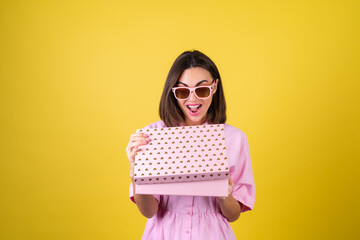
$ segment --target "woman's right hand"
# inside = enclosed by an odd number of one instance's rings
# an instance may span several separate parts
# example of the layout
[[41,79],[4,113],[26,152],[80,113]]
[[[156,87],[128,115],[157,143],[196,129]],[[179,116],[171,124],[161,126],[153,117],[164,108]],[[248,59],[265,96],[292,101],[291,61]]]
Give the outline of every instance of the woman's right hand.
[[151,140],[148,135],[147,135],[143,133],[132,133],[129,142],[126,148],[126,150],[130,166],[130,176],[132,180],[134,176],[134,168],[135,156],[138,150],[138,147],[142,145],[147,145]]

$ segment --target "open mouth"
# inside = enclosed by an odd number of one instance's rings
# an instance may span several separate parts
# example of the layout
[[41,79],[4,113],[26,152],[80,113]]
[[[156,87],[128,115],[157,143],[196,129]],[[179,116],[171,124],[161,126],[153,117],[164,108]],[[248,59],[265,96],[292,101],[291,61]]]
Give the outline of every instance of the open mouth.
[[186,105],[186,106],[189,110],[190,115],[195,116],[198,114],[199,114],[200,110],[201,110],[202,104],[188,104],[190,105]]

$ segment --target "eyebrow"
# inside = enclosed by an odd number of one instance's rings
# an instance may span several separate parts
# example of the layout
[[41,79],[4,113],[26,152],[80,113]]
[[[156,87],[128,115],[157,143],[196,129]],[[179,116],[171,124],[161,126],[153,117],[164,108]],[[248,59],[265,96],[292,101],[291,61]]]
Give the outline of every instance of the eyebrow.
[[[209,82],[207,80],[204,80],[200,81],[195,85],[198,86],[202,83],[205,82]],[[182,84],[186,86],[187,88],[188,86],[188,85],[184,83],[180,82],[177,84]]]

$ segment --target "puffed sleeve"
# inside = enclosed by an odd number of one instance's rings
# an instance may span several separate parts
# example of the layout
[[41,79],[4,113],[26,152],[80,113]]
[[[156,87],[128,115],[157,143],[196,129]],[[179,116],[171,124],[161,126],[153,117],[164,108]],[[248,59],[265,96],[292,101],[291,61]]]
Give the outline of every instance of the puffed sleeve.
[[229,161],[230,171],[230,176],[234,183],[232,194],[234,198],[240,202],[242,207],[241,212],[252,210],[255,202],[255,186],[250,156],[249,146],[247,137],[245,133],[238,129],[229,125],[232,131],[227,135],[225,131],[225,135],[228,149],[227,153]]

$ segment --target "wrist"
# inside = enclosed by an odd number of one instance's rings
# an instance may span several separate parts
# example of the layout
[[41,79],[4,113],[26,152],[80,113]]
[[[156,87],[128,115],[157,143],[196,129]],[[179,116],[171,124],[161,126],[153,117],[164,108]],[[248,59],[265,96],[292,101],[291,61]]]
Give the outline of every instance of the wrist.
[[228,199],[230,195],[229,195],[225,197],[217,197],[218,200],[223,201],[227,200]]

